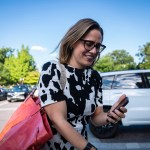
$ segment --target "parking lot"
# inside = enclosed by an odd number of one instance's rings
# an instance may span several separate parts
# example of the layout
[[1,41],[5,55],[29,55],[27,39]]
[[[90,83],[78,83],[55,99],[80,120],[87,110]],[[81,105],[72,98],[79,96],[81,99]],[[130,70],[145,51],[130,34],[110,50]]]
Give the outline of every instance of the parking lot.
[[[146,150],[150,149],[150,126],[148,125],[146,126],[132,126],[124,127],[120,126],[119,130],[116,136],[116,137],[109,139],[99,139],[93,136],[89,129],[88,127],[88,129],[89,141],[99,148],[99,150]],[[5,100],[1,101],[0,102],[0,132],[11,115],[21,103],[22,102],[14,102],[10,103]]]

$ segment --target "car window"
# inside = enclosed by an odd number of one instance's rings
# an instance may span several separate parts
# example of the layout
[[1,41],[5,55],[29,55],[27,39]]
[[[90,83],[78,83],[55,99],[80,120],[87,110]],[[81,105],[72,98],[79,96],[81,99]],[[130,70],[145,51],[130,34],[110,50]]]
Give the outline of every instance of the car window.
[[109,76],[103,76],[102,79],[102,89],[111,89],[114,77],[113,75]]
[[18,87],[13,87],[12,91],[15,92],[22,92],[22,88]]
[[142,78],[141,74],[133,73],[129,74],[121,74],[116,76],[116,79],[114,83],[113,84],[113,88],[118,89],[116,88],[123,89],[132,89],[136,88],[134,89],[140,88],[144,88],[143,81],[142,83]]
[[145,73],[146,77],[146,81],[149,88],[150,88],[150,73]]
[[24,87],[23,89],[22,87],[22,91],[28,91],[28,89]]

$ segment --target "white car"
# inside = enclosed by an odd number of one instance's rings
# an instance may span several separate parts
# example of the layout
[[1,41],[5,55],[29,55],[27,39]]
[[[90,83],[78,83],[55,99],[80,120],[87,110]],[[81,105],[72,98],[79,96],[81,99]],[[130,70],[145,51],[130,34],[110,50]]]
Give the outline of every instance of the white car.
[[[102,77],[103,85],[102,87],[103,91],[103,100],[104,110],[108,111],[110,108],[118,99],[122,94],[126,94],[129,99],[129,103],[126,107],[128,111],[125,118],[120,122],[123,126],[136,125],[145,125],[150,124],[150,70],[130,70],[126,71],[118,71],[112,72],[100,73]],[[105,134],[103,130],[103,135],[99,126],[99,131],[98,133],[98,128],[93,130],[94,134],[98,137],[102,138],[114,136],[116,134],[118,127],[116,124],[115,126],[111,128],[109,126],[109,133],[107,130],[107,135]],[[96,134],[95,132],[96,129]]]

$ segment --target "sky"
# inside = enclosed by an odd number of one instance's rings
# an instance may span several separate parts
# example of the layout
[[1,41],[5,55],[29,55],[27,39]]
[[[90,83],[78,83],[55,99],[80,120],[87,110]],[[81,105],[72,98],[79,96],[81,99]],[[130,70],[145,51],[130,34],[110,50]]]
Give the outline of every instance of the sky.
[[106,54],[115,50],[126,50],[134,59],[137,64],[139,59],[134,55],[138,52],[139,47],[141,47],[150,41],[150,0],[73,0],[8,0],[0,0],[0,48],[4,47],[8,47],[20,50],[22,45],[29,47],[30,53],[33,57],[39,70],[40,70],[43,64],[48,61],[55,58],[58,53],[58,51],[52,54],[51,52],[55,49],[58,44],[70,27],[76,23],[79,20],[83,18],[91,18],[95,20],[100,24],[104,31],[104,39],[103,43],[106,47],[105,51],[100,55],[103,56]]

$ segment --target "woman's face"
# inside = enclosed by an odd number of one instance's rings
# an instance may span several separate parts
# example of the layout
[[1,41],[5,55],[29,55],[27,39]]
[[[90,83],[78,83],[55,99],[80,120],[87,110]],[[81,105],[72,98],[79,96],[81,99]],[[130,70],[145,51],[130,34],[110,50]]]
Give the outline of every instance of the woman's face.
[[99,46],[100,42],[101,44],[102,39],[101,34],[99,30],[94,29],[90,31],[86,36],[81,39],[75,44],[73,48],[73,52],[69,62],[69,66],[70,65],[76,68],[82,69],[88,66],[91,66],[99,53],[98,54]]

